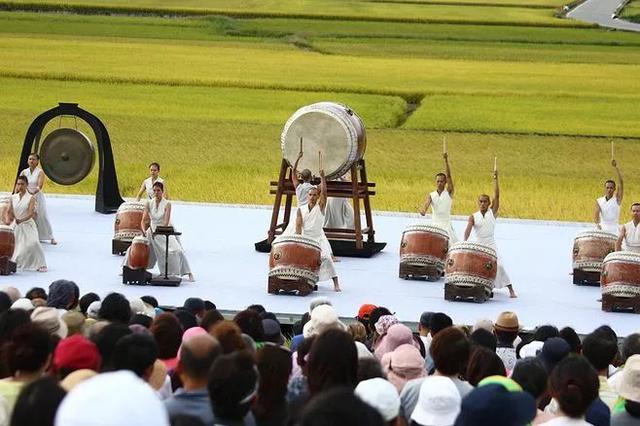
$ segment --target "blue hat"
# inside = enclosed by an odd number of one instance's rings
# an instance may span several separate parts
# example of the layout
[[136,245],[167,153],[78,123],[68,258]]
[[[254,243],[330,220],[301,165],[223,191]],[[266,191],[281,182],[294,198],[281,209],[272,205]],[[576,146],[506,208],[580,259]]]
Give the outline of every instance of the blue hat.
[[462,401],[461,412],[457,418],[454,426],[523,426],[529,424],[536,416],[537,412],[536,401],[529,393],[520,391],[510,391],[501,384],[488,384],[479,387],[470,392]]

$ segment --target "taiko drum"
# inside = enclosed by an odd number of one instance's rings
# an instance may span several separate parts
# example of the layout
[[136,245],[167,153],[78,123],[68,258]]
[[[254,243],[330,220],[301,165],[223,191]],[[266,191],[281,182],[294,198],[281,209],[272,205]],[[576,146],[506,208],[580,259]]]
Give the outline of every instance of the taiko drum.
[[601,290],[603,295],[612,295],[618,297],[633,297],[640,296],[640,253],[624,251],[614,252],[606,256],[603,262],[601,277]]
[[445,282],[459,286],[470,287],[481,285],[490,292],[493,288],[497,272],[497,256],[495,250],[483,244],[468,242],[458,242],[451,246],[447,257],[445,273]]
[[133,238],[132,243],[129,249],[129,267],[132,269],[142,269],[147,268],[149,262],[150,250],[149,241],[146,237],[138,236]]
[[137,236],[143,235],[143,231],[141,225],[144,209],[144,203],[136,201],[128,201],[120,205],[117,212],[114,227],[114,239],[121,240],[131,240]]
[[405,229],[403,233],[400,248],[400,263],[420,265],[431,265],[436,267],[440,270],[444,269],[445,262],[449,246],[449,237],[447,231],[439,227],[431,225],[411,225]]
[[0,225],[0,257],[7,257],[11,258],[13,255],[15,247],[15,238],[14,231],[11,227],[4,225]]
[[321,250],[319,244],[313,239],[299,235],[291,235],[287,236],[281,236],[273,242],[270,254],[269,263],[270,270],[269,275],[283,279],[305,279],[312,285],[316,284],[318,280],[318,274],[321,262]]
[[603,261],[607,255],[615,250],[615,244],[617,236],[608,232],[600,230],[591,230],[581,232],[574,238],[573,253],[573,269],[591,272],[601,272]]

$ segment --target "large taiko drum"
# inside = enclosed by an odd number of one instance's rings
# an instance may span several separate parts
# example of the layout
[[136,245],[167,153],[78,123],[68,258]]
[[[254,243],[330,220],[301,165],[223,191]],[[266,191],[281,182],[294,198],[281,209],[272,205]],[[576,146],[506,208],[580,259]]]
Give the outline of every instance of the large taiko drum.
[[602,263],[606,256],[614,251],[617,236],[608,232],[600,230],[590,230],[581,232],[574,238],[573,255],[573,269],[591,272],[601,272],[602,268]]
[[6,219],[6,215],[10,207],[11,203],[11,196],[7,195],[0,195],[0,224],[4,224],[4,223]]
[[137,201],[128,201],[121,204],[117,211],[114,227],[114,239],[119,240],[131,240],[137,236],[143,236],[141,225],[144,209],[144,203]]
[[311,286],[315,286],[318,280],[318,274],[321,262],[321,249],[319,244],[313,239],[300,235],[289,235],[287,236],[281,236],[272,243],[269,261],[269,276],[278,278],[282,280],[296,280],[303,279],[307,281]]
[[625,251],[621,251],[611,253],[605,257],[602,267],[601,278],[601,290],[603,296],[608,295],[623,298],[630,298],[640,296],[640,253]]
[[445,273],[445,283],[455,285],[461,287],[470,287],[483,286],[489,293],[493,289],[497,271],[497,256],[495,250],[488,246],[479,243],[467,242],[458,242],[451,246],[447,257]]
[[449,246],[449,236],[446,230],[438,226],[417,224],[406,227],[402,235],[400,250],[400,263],[415,266],[429,266],[434,267],[440,272],[444,271],[445,261]]
[[13,255],[15,247],[15,239],[14,230],[10,226],[2,225],[0,223],[0,257],[7,257],[11,258]]
[[327,180],[337,178],[348,172],[353,164],[363,158],[366,146],[366,135],[364,125],[362,121],[355,112],[345,105],[331,102],[320,102],[300,108],[290,117],[286,123],[281,136],[281,147],[283,156],[290,164],[294,164],[300,151],[300,139],[302,138],[304,155],[298,165],[298,170],[309,169],[316,177],[319,173],[319,163],[318,152],[322,152],[322,162]]
[[149,240],[145,237],[141,236],[137,236],[133,238],[132,243],[129,249],[129,264],[128,266],[132,269],[146,269],[149,263],[150,249],[150,245]]

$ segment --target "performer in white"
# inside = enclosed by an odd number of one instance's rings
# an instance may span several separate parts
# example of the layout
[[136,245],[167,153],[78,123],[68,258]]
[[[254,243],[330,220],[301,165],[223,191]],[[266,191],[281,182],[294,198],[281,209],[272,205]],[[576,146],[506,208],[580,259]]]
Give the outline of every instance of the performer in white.
[[39,166],[39,155],[36,153],[31,153],[28,158],[28,163],[29,167],[21,171],[20,175],[26,177],[28,181],[27,191],[34,196],[36,204],[36,214],[34,218],[37,228],[40,241],[50,241],[52,245],[58,244],[53,236],[51,224],[48,220],[45,197],[42,191],[45,180],[45,174]]
[[320,170],[321,184],[319,189],[316,187],[311,188],[308,193],[308,203],[298,208],[296,220],[296,234],[300,234],[315,239],[319,244],[321,248],[321,257],[322,261],[319,273],[319,281],[324,281],[332,278],[335,292],[341,291],[338,278],[331,255],[331,248],[329,242],[324,233],[323,226],[325,218],[326,198],[327,187],[323,169]]
[[420,215],[424,216],[431,206],[432,212],[432,216],[431,223],[444,229],[449,233],[449,245],[459,241],[451,223],[451,211],[454,192],[454,185],[451,175],[450,166],[448,160],[448,155],[445,151],[443,155],[446,173],[440,173],[436,174],[436,190],[427,195],[424,205],[419,211]]
[[[349,198],[333,197],[327,197],[327,204],[325,210],[325,219],[324,228],[343,229],[355,229],[354,211]],[[348,181],[344,176],[337,179],[339,181]]]
[[[149,165],[150,177],[144,180],[137,195],[137,201],[141,201],[140,200],[146,191],[147,199],[152,199],[154,196],[154,192],[153,185],[157,182],[163,183],[164,186],[164,180],[159,176],[160,166],[158,162],[153,162]],[[167,192],[165,188],[164,194],[164,198],[168,199]]]
[[620,207],[623,197],[623,179],[615,159],[612,159],[611,163],[618,175],[619,185],[616,191],[616,182],[608,179],[605,183],[605,194],[596,200],[594,215],[594,220],[596,224],[597,228],[617,235],[619,232],[619,223]]
[[315,186],[311,183],[312,179],[312,172],[308,169],[303,169],[298,176],[297,166],[300,160],[303,156],[303,151],[301,149],[295,162],[292,168],[291,175],[291,180],[296,192],[297,203],[298,207],[307,204],[308,200],[308,193],[310,189]]
[[[142,227],[150,243],[153,254],[150,258],[155,257],[161,274],[164,274],[165,268],[165,257],[166,237],[162,235],[152,236],[157,226],[171,226],[171,203],[164,198],[164,184],[156,181],[153,185],[154,198],[148,201],[143,214]],[[168,270],[168,274],[176,276],[188,275],[190,281],[194,281],[194,277],[192,273],[181,244],[175,236],[169,236]],[[125,261],[126,262],[128,258],[128,252]]]
[[[469,239],[472,229],[475,231],[476,238],[476,242],[486,245],[492,248],[497,252],[497,248],[494,236],[496,217],[498,216],[499,204],[499,189],[498,172],[496,167],[494,171],[494,197],[492,203],[489,196],[485,194],[480,195],[478,202],[480,210],[469,217],[467,227],[464,234],[465,242]],[[512,284],[498,256],[498,269],[496,278],[494,288],[502,288],[507,287],[511,298],[517,297]]]
[[616,250],[618,251],[625,250],[640,253],[640,203],[635,203],[631,205],[632,220],[620,227],[619,237],[616,243]]
[[10,222],[15,221],[15,248],[12,260],[20,270],[46,272],[47,268],[44,253],[39,241],[37,227],[34,219],[36,212],[36,198],[27,192],[28,180],[26,176],[19,176],[16,181],[15,192],[11,198],[11,202],[7,215]]

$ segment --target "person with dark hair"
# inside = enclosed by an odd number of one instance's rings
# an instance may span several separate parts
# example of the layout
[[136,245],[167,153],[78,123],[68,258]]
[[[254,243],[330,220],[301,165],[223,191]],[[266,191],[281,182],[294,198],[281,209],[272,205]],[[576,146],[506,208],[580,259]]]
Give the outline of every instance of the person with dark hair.
[[186,299],[183,305],[182,309],[191,313],[196,319],[199,325],[201,323],[206,311],[204,301],[200,298],[195,297],[191,297]]
[[38,237],[40,241],[49,241],[53,245],[58,244],[53,236],[52,228],[48,218],[46,206],[46,199],[42,191],[45,181],[45,174],[39,166],[39,158],[38,153],[30,153],[28,159],[28,167],[20,172],[20,176],[27,179],[27,191],[35,199],[35,222],[38,233]]
[[226,425],[244,424],[243,420],[248,413],[257,394],[259,382],[259,375],[253,357],[245,351],[241,351],[219,356],[214,362],[209,372],[208,379],[208,388],[212,409],[215,419],[215,424]]
[[572,353],[580,354],[582,350],[582,343],[579,336],[573,328],[569,327],[563,327],[559,332],[559,337],[563,338],[569,345]]
[[448,153],[444,151],[443,156],[445,168],[445,173],[440,172],[435,175],[436,190],[427,195],[424,204],[418,211],[421,216],[425,216],[430,206],[432,210],[431,221],[432,224],[446,230],[449,236],[449,245],[459,241],[451,223],[451,210],[454,192],[454,185],[451,175],[450,166],[448,160]]
[[584,338],[582,354],[591,364],[597,370],[599,382],[599,396],[607,405],[610,409],[614,408],[618,395],[609,385],[607,381],[609,366],[615,358],[618,350],[617,343],[617,339],[614,340],[610,332],[605,329],[597,329]]
[[10,309],[0,313],[0,346],[12,338],[12,336],[15,330],[22,325],[31,322],[30,317],[30,313],[21,309]]
[[101,303],[99,314],[99,319],[114,322],[119,322],[123,324],[128,324],[131,317],[131,310],[129,301],[122,294],[113,292],[107,295]]
[[308,355],[317,336],[312,335],[301,342],[298,346],[297,350],[292,358],[295,360],[288,386],[286,398],[292,411],[298,412],[300,408],[309,398],[309,390],[307,377],[308,373]]
[[155,309],[159,308],[159,304],[157,300],[154,296],[148,295],[144,295],[146,296],[141,296],[140,299],[145,303],[151,306]]
[[36,218],[36,198],[27,192],[27,186],[28,182],[26,176],[19,176],[16,181],[15,186],[15,192],[11,197],[11,202],[6,213],[8,219],[10,223],[15,221],[14,235],[15,237],[15,246],[13,255],[11,260],[16,263],[18,269],[31,271],[46,272],[47,268],[43,249],[39,241],[37,225],[34,219]]
[[257,367],[260,374],[260,379],[257,397],[253,406],[252,410],[257,426],[276,426],[285,424],[288,417],[288,406],[286,401],[286,397],[289,378],[292,370],[291,353],[289,350],[279,345],[267,344],[260,349],[257,353]]
[[157,316],[153,321],[150,330],[157,344],[158,353],[158,357],[165,365],[168,370],[174,369],[177,365],[177,356],[179,348],[182,342],[183,329],[179,321],[173,314],[168,313],[164,313]]
[[116,343],[123,337],[132,333],[132,332],[128,326],[117,322],[108,324],[99,331],[93,339],[93,341],[98,348],[102,361],[102,372],[113,370],[112,356]]
[[621,173],[617,165],[616,160],[612,158],[611,163],[617,173],[620,184],[616,192],[616,182],[612,180],[606,180],[604,186],[604,195],[596,200],[594,214],[594,221],[598,229],[617,234],[619,226],[620,205],[622,204],[623,194],[623,181]]
[[507,311],[500,313],[494,324],[494,330],[497,340],[497,345],[496,352],[502,360],[507,370],[510,371],[514,368],[517,357],[514,342],[518,335],[520,328],[519,320],[516,314],[510,311]]
[[262,314],[266,312],[266,310],[264,306],[260,304],[252,304],[245,309],[250,310],[257,312],[258,314]]
[[493,352],[496,352],[497,344],[497,339],[495,335],[489,331],[482,328],[478,328],[473,331],[470,336],[470,341],[474,346],[487,348]]
[[0,313],[3,313],[10,310],[11,307],[13,302],[12,302],[10,297],[6,292],[2,291],[0,291]]
[[247,310],[249,309],[239,312],[235,315],[233,321],[239,326],[243,333],[249,335],[256,343],[264,341],[264,333],[262,321],[259,313],[253,310]]
[[591,425],[583,419],[589,407],[598,396],[599,381],[597,372],[584,357],[577,355],[570,355],[561,361],[552,372],[549,381],[549,390],[551,395],[557,402],[559,406],[558,417],[543,424],[550,426],[567,425]]
[[153,319],[147,315],[139,313],[134,315],[133,315],[129,321],[128,325],[139,325],[145,328],[145,329],[149,329],[150,328],[153,321]]
[[355,395],[351,387],[336,387],[323,393],[313,400],[304,408],[299,425],[302,426],[327,426],[340,425],[363,426],[382,426],[385,424],[383,418],[377,410],[364,402]]
[[344,386],[354,389],[357,383],[358,360],[356,347],[352,338],[347,332],[336,329],[329,329],[316,338],[309,353],[308,372],[308,381],[310,394],[312,398],[321,392],[333,387]]
[[510,378],[520,385],[524,391],[529,393],[535,398],[538,409],[534,424],[542,423],[553,418],[553,415],[542,411],[549,401],[547,386],[548,375],[544,366],[541,361],[534,357],[530,357],[518,360]]
[[194,327],[198,327],[198,321],[195,315],[188,311],[181,308],[179,308],[173,311],[173,315],[177,318],[181,325],[183,330],[187,330]]
[[42,377],[50,364],[52,349],[51,338],[48,331],[34,323],[28,323],[16,328],[10,341],[3,346],[3,356],[8,368],[10,377],[4,380],[0,380],[0,396],[5,398],[9,415],[12,411],[18,395],[24,385]]
[[192,337],[183,343],[180,350],[180,359],[176,368],[176,372],[179,376],[183,385],[174,395],[164,401],[171,420],[178,416],[193,416],[202,420],[205,425],[213,425],[214,419],[207,389],[208,380],[207,375],[216,358],[221,355],[222,349],[216,339],[207,334],[202,334]]
[[418,325],[418,333],[427,351],[432,339],[430,332],[431,331],[430,326],[430,322],[431,318],[434,313],[426,311],[421,314]]
[[640,253],[640,237],[637,231],[640,220],[640,203],[636,202],[631,205],[632,220],[619,227],[619,235],[615,245],[616,251],[620,251],[624,249],[633,252]]
[[[164,184],[164,179],[159,176],[160,169],[160,165],[156,162],[149,163],[149,170],[150,176],[144,180],[136,197],[138,202],[146,192],[147,199],[152,199],[154,195],[153,188],[154,184],[157,182]],[[167,196],[165,192],[165,197]]]
[[31,300],[36,299],[42,299],[46,301],[47,299],[47,294],[45,290],[43,288],[39,287],[34,287],[30,289],[30,290],[26,292],[25,297]]
[[210,309],[212,310],[207,310],[205,314],[202,318],[201,327],[211,334],[213,327],[218,323],[225,320],[223,316],[217,309]]
[[100,296],[95,293],[91,292],[84,295],[79,299],[79,304],[80,310],[86,317],[87,315],[87,310],[90,304],[95,301],[99,301],[101,300]]
[[367,336],[367,339],[369,339],[374,330],[374,325],[370,321],[372,311],[378,307],[372,304],[367,303],[360,306],[358,313],[355,319],[362,324],[365,328]]
[[53,426],[57,410],[62,401],[66,395],[66,391],[53,379],[48,377],[42,377],[25,386],[21,391],[17,398],[11,419],[10,426]]
[[113,366],[116,371],[123,370],[127,370],[131,371],[143,380],[148,381],[152,373],[154,364],[157,358],[158,350],[153,337],[142,334],[132,334],[119,338],[113,350],[112,359]]
[[495,375],[506,376],[506,370],[502,361],[496,353],[484,347],[478,346],[472,350],[469,360],[465,376],[469,384],[475,387],[484,378]]
[[357,379],[358,383],[367,380],[375,378],[380,378],[387,379],[387,377],[383,370],[381,363],[374,357],[364,357],[358,359],[358,372]]
[[49,294],[47,300],[47,306],[56,308],[57,309],[70,310],[75,308],[78,304],[79,292],[79,288],[73,281],[62,279],[51,282],[49,289]]

